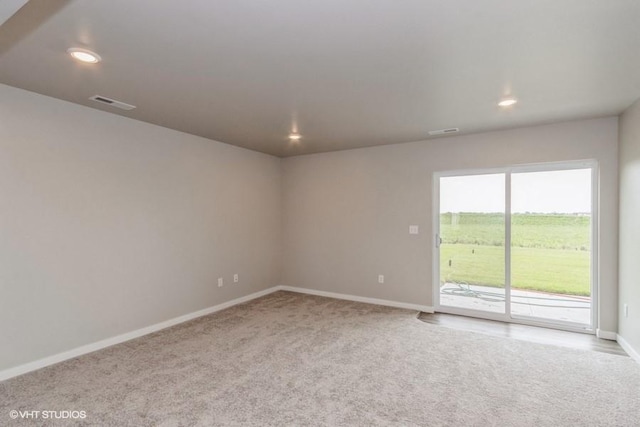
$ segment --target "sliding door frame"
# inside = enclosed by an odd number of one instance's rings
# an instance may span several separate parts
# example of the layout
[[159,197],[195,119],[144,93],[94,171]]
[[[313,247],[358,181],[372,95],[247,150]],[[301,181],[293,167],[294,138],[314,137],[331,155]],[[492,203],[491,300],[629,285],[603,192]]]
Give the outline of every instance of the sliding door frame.
[[[597,160],[580,160],[537,164],[517,165],[499,168],[475,169],[456,170],[435,172],[433,176],[433,209],[432,214],[433,222],[432,226],[433,234],[433,291],[434,311],[500,321],[559,329],[590,334],[595,334],[598,326],[599,262],[598,242],[599,208],[598,196],[599,192],[599,170]],[[590,238],[591,253],[590,266],[591,312],[590,325],[554,320],[547,321],[540,318],[517,316],[511,315],[511,174],[516,173],[557,171],[573,169],[591,169],[591,219]],[[445,306],[440,305],[440,179],[447,177],[475,175],[487,175],[490,174],[505,174],[505,310],[504,314]]]

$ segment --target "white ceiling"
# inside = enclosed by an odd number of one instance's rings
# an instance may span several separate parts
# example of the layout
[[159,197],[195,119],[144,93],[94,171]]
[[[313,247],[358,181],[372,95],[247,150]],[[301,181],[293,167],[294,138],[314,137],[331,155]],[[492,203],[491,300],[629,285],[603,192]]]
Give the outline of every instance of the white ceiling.
[[[184,0],[31,0],[0,28],[0,83],[6,84],[167,127],[275,155],[285,156],[427,139],[429,130],[458,126],[465,133],[575,119],[618,114],[640,96],[640,0]],[[77,64],[65,52],[71,46],[88,48],[102,55],[103,61],[96,65]],[[132,111],[115,110],[86,99],[97,94],[138,106]],[[521,102],[505,112],[495,105],[506,94],[514,94]],[[304,137],[297,145],[289,143],[286,136],[295,127]]]

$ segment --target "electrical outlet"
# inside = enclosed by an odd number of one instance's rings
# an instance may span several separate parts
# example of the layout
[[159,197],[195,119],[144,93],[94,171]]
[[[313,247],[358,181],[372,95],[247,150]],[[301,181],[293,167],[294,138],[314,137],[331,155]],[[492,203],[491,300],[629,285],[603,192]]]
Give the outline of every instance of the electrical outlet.
[[223,278],[218,278],[218,287],[223,287]]
[[240,282],[239,281],[239,276],[238,274],[234,274],[233,278],[233,282],[236,283]]
[[378,275],[378,283],[383,284],[384,282],[384,275]]
[[624,304],[623,306],[624,316],[626,319],[628,316],[629,309],[628,304]]

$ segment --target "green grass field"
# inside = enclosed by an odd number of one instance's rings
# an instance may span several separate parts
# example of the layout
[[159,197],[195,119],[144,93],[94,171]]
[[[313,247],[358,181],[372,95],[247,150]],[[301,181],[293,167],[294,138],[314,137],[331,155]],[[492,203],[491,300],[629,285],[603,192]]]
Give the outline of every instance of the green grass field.
[[[516,288],[576,295],[590,295],[590,217],[583,215],[557,214],[513,214],[512,219],[512,286]],[[440,261],[441,281],[457,282],[493,286],[504,286],[504,216],[497,214],[482,214],[472,213],[450,214],[441,214],[441,236],[442,240]]]

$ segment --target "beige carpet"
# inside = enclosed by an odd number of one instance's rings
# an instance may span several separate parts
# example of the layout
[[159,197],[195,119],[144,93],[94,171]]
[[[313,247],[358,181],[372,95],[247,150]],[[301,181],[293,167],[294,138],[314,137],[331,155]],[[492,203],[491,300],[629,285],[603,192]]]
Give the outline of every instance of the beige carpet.
[[49,424],[43,420],[11,420],[10,410],[74,410],[87,412],[84,420],[55,422],[51,425],[146,426],[237,425],[276,426],[295,425],[502,426],[638,426],[640,422],[640,365],[626,357],[555,347],[449,329],[418,321],[416,312],[277,291],[269,296],[138,339],[0,383],[0,426]]

